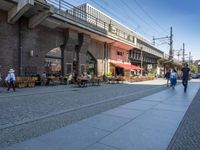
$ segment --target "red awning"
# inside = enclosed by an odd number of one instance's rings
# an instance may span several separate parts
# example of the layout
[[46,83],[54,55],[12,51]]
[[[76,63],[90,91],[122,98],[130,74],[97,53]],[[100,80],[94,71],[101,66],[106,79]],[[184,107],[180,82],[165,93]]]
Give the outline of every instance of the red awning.
[[[129,64],[115,63],[112,62],[113,65],[123,68],[127,70],[141,70],[141,67],[140,67],[133,65]],[[142,70],[144,70],[143,67]]]
[[136,69],[134,70],[145,70],[143,68],[136,66],[135,65]]

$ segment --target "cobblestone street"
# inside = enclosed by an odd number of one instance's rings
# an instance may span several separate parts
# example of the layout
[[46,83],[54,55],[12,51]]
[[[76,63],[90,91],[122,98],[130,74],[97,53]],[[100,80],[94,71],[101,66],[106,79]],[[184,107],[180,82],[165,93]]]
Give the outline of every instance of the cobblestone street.
[[46,87],[40,87],[25,89],[17,89],[17,92],[12,92],[6,93],[5,89],[1,89],[0,102],[0,113],[2,114],[0,120],[1,139],[0,140],[2,147],[21,141],[28,139],[32,137],[41,135],[52,130],[62,127],[77,121],[84,118],[94,115],[101,112],[135,100],[162,90],[166,89],[166,87],[162,85],[166,82],[161,80],[162,81],[154,81],[154,85],[152,85],[148,82],[139,84],[103,84],[100,86],[95,86],[84,88],[79,88],[75,85],[58,86]]
[[174,136],[169,145],[167,150],[175,150],[179,149],[184,150],[199,150],[200,148],[200,126],[200,89],[197,94],[187,111]]
[[[1,141],[0,150],[20,150],[24,149],[37,150],[43,149],[42,146],[49,150],[66,149],[80,150],[107,149],[112,150],[123,149],[131,150],[140,148],[145,150],[148,149],[155,149],[164,150],[168,146],[167,150],[176,149],[189,149],[194,150],[199,149],[199,112],[198,114],[199,102],[199,80],[190,81],[188,93],[184,94],[182,85],[178,84],[175,90],[166,87],[166,80],[155,80],[131,84],[103,84],[100,86],[93,86],[85,88],[78,88],[74,85],[45,87],[39,87],[27,89],[19,89],[15,92],[6,93],[1,88],[0,102],[1,120],[0,131]],[[42,141],[49,139],[54,140],[48,145],[44,146]],[[145,142],[144,138],[148,139],[148,142]]]

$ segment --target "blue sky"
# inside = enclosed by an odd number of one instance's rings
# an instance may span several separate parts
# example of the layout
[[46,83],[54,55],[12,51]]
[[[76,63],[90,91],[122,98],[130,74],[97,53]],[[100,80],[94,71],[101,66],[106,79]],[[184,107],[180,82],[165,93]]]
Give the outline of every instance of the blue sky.
[[[200,0],[64,0],[76,6],[84,3],[88,3],[127,26],[139,33],[145,37],[151,42],[153,36],[158,37],[164,37],[169,35],[171,25],[173,28],[174,42],[174,46],[173,46],[175,50],[179,50],[182,46],[183,42],[185,43],[186,54],[188,54],[190,50],[194,60],[195,59],[200,59]],[[167,39],[163,40],[156,40],[156,47],[162,50],[168,54],[169,49],[169,45],[167,44],[168,40]]]

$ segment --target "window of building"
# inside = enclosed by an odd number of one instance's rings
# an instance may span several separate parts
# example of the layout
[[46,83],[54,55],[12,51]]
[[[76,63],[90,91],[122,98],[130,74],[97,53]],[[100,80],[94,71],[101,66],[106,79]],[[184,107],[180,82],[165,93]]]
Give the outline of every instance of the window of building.
[[68,64],[66,64],[66,73],[68,74],[72,73],[72,64],[70,63]]
[[117,55],[122,56],[123,56],[123,52],[117,51]]

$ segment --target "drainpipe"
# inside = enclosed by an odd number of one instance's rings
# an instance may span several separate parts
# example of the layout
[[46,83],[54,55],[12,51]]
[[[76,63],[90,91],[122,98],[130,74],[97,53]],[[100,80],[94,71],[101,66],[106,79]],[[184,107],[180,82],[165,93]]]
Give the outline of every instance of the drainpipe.
[[80,60],[79,60],[80,46],[79,45],[75,45],[76,61],[76,72],[78,77],[80,74]]
[[79,54],[80,56],[80,51],[83,45],[84,39],[84,34],[83,33],[79,33],[78,36],[78,45],[75,45],[75,49],[76,55],[77,59],[76,57],[77,63],[77,71],[76,69],[77,73],[78,77],[80,74],[80,68],[81,70],[80,65],[80,58]]
[[104,46],[104,74],[106,74],[106,62],[107,62],[106,60],[107,56],[106,58],[107,50],[107,46],[105,41]]
[[21,19],[22,21],[21,17],[19,20],[19,26],[18,41],[18,48],[19,52],[18,50],[19,54],[19,75],[22,76],[23,74],[23,69],[22,65],[23,61],[22,63],[22,56],[23,58],[22,54],[23,56],[22,51],[22,23]]

